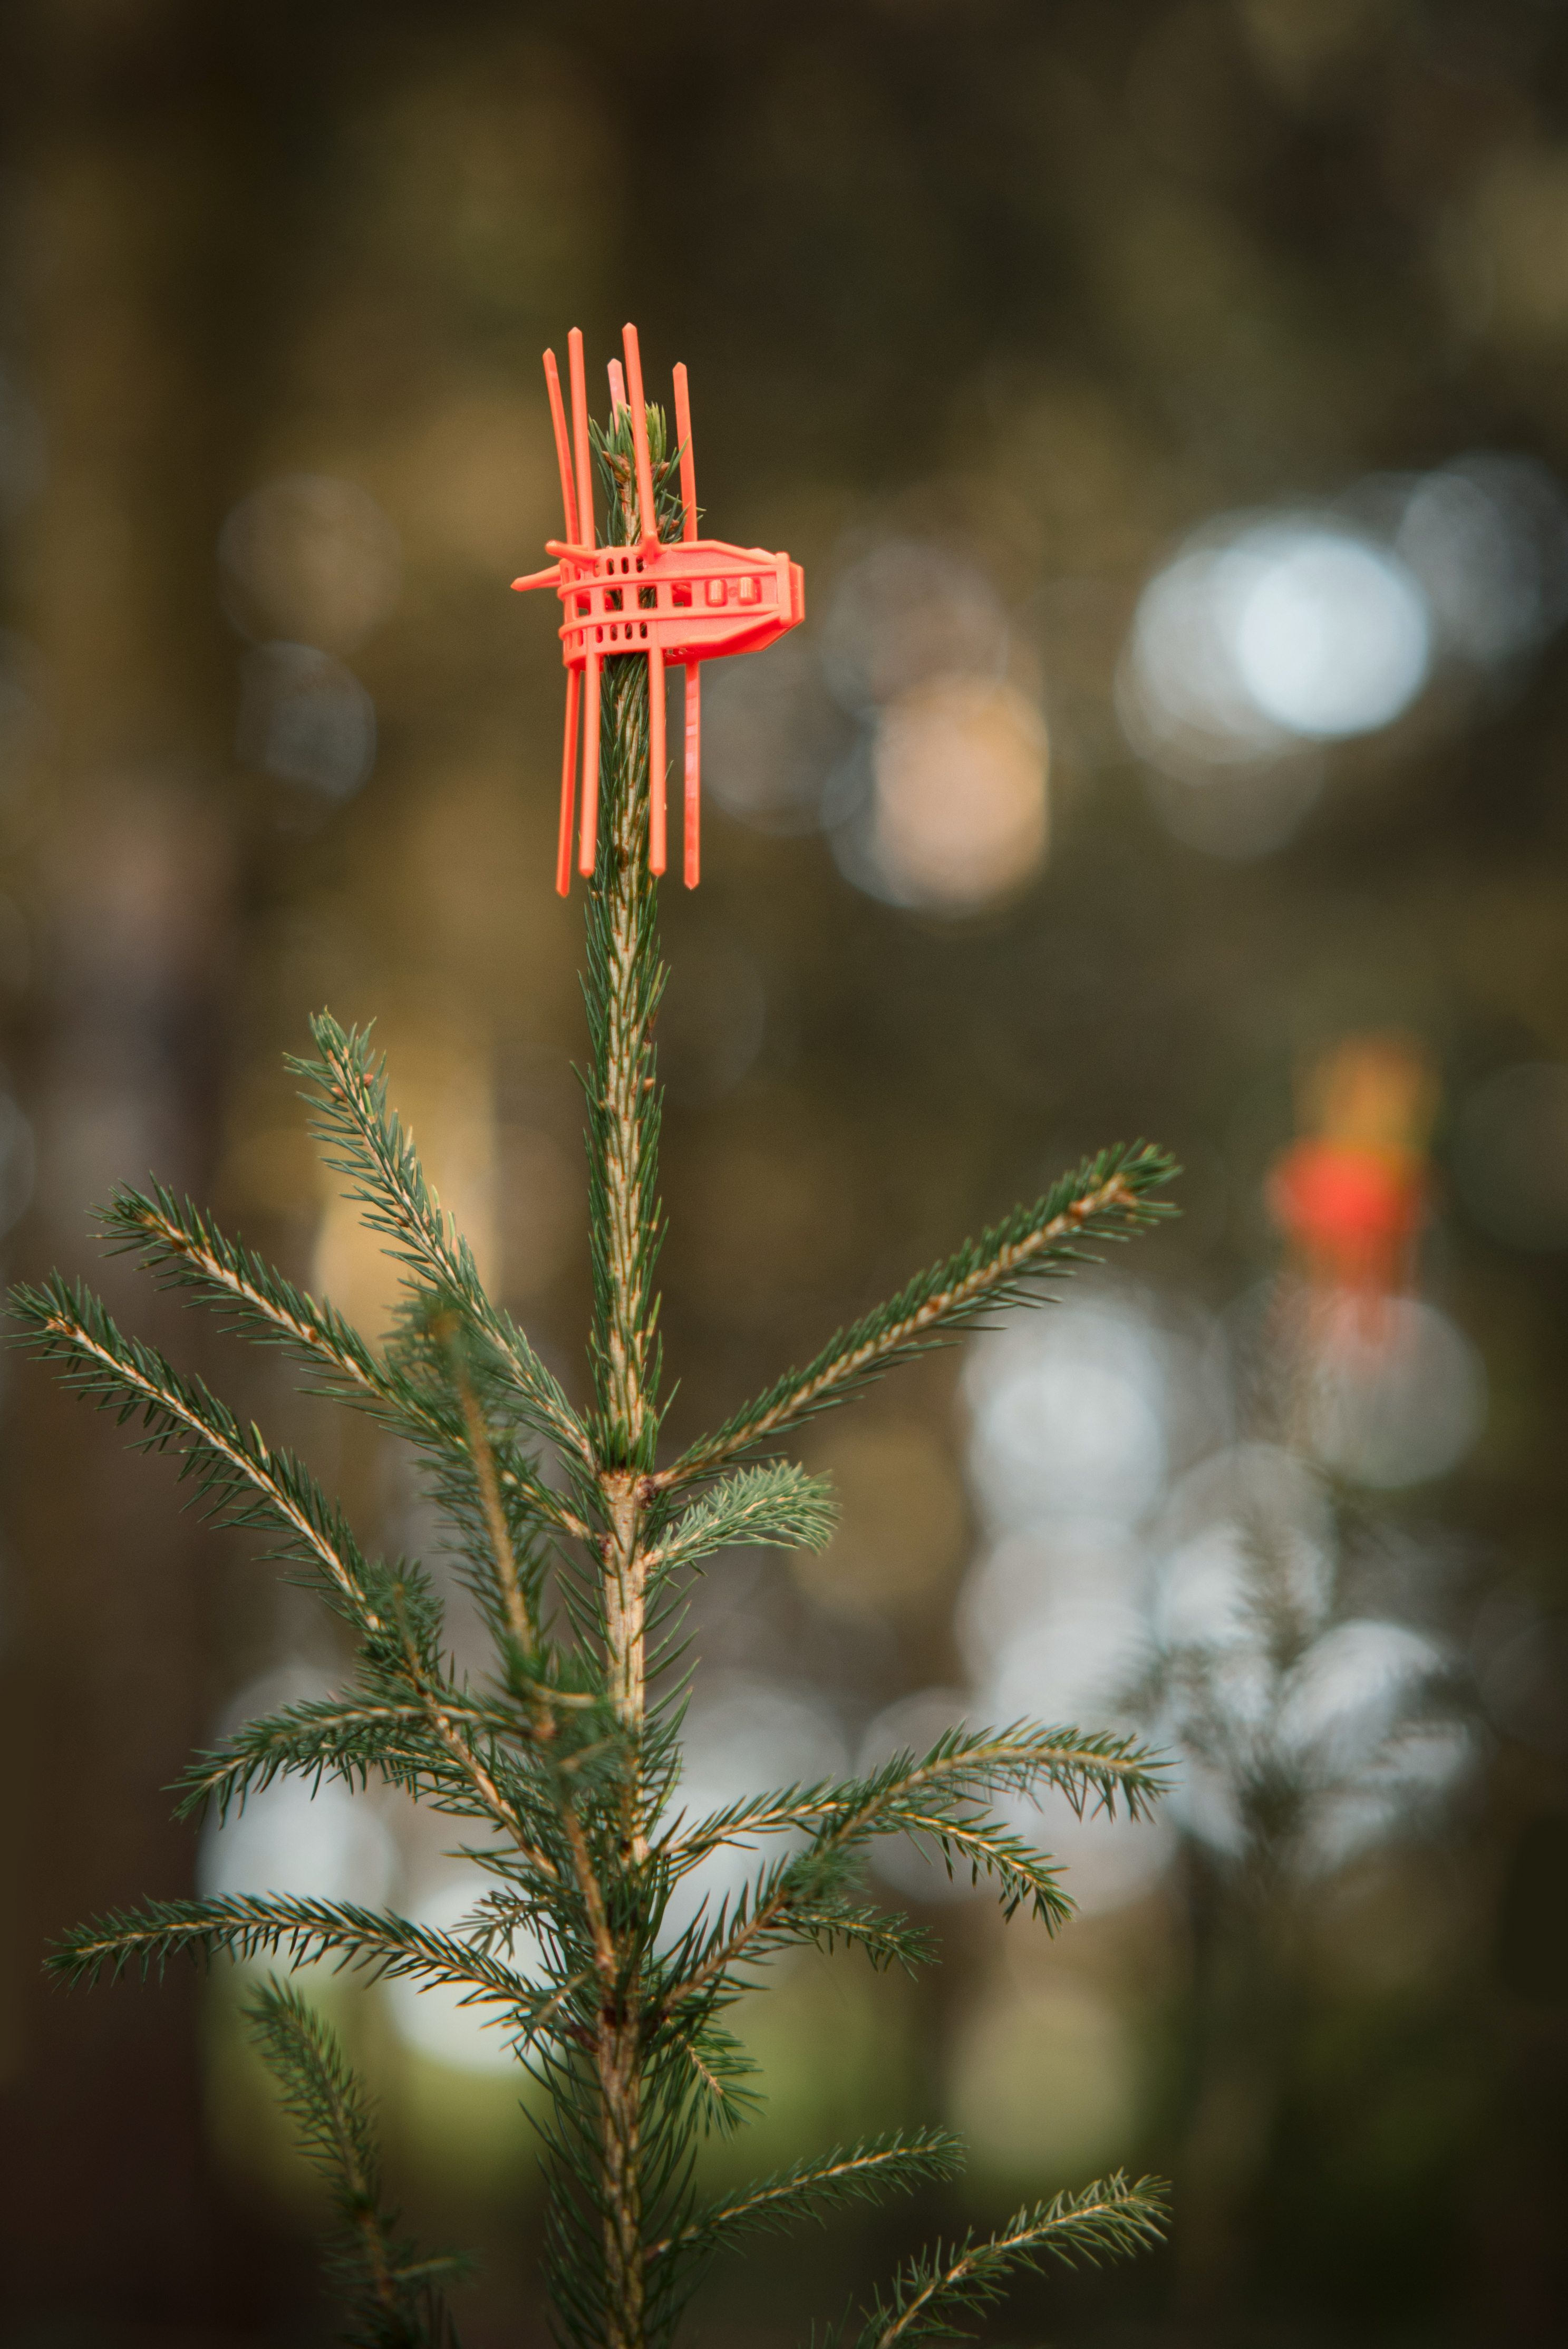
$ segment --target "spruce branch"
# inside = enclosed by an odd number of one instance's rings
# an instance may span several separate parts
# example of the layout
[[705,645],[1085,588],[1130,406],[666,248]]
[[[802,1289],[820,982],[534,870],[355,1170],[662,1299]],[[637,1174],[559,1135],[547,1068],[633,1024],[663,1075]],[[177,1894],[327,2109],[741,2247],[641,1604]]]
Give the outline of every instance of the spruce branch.
[[1168,1785],[1169,1763],[1126,1733],[1033,1725],[1024,1721],[1000,1732],[947,1731],[918,1763],[909,1751],[892,1757],[881,1771],[800,1810],[787,1825],[807,1825],[813,1813],[823,1820],[824,1831],[842,1839],[897,1830],[936,1811],[992,1796],[1005,1790],[1029,1796],[1047,1785],[1062,1793],[1079,1818],[1089,1809],[1114,1818],[1119,1803],[1130,1819],[1147,1816]]
[[[231,1238],[192,1202],[155,1183],[147,1194],[121,1185],[97,1216],[112,1254],[133,1253],[163,1286],[188,1288],[231,1318],[233,1327],[283,1346],[295,1360],[325,1381],[321,1391],[332,1398],[371,1412],[387,1429],[428,1449],[450,1448],[460,1422],[431,1392],[385,1361],[330,1301],[318,1301],[237,1240]],[[512,1441],[490,1430],[486,1434],[498,1475],[543,1528],[580,1537],[587,1527],[539,1477],[531,1458]]]
[[[424,1425],[398,1428],[419,1448],[426,1491],[454,1535],[466,1581],[500,1643],[509,1649],[515,1673],[532,1682],[552,1678],[553,1651],[543,1627],[543,1592],[551,1557],[563,1535],[589,1538],[588,1522],[547,1485],[516,1436],[517,1402],[510,1364],[457,1296],[409,1284],[387,1344],[386,1369],[388,1384],[416,1398]],[[590,1515],[597,1515],[597,1487],[585,1502]]]
[[750,2231],[785,2232],[803,2220],[824,2221],[830,2210],[854,2202],[877,2204],[891,2194],[954,2176],[962,2168],[962,2142],[942,2129],[919,2130],[862,2139],[813,2159],[803,2159],[752,2183],[737,2197],[707,2206],[672,2235],[649,2248],[650,2263],[725,2249]]
[[[520,1862],[540,1878],[555,1883],[564,1875],[560,1862],[548,1852],[549,1826],[542,1834],[538,1809],[503,1762],[504,1748],[496,1742],[482,1753],[468,1727],[465,1699],[419,1675],[418,1659],[409,1648],[404,1661],[411,1681],[418,1690],[426,1723],[477,1798],[481,1808],[514,1842]],[[453,1802],[449,1807],[469,1807]]]
[[[363,1789],[373,1775],[414,1795],[422,1785],[449,1798],[461,1793],[468,1784],[451,1764],[446,1746],[429,1733],[423,1703],[350,1699],[309,1700],[247,1722],[219,1747],[198,1754],[181,1777],[178,1817],[189,1818],[212,1807],[221,1822],[282,1775],[308,1776],[317,1785],[326,1776]],[[481,1705],[465,1705],[461,1718],[479,1729],[491,1728]]]
[[1147,2178],[1130,2184],[1120,2172],[1078,2193],[1060,2193],[1051,2201],[1023,2209],[994,2234],[979,2240],[972,2234],[944,2251],[939,2242],[899,2269],[885,2301],[880,2294],[858,2337],[857,2349],[895,2349],[896,2344],[966,2338],[965,2328],[953,2322],[959,2313],[972,2314],[998,2301],[1007,2278],[1021,2270],[1037,2270],[1050,2259],[1070,2265],[1124,2256],[1156,2244],[1163,2231],[1168,2196],[1161,2181]]
[[378,2145],[368,2097],[327,2023],[295,1991],[273,1978],[255,1991],[243,2009],[253,2037],[279,2087],[284,2110],[294,2124],[301,2149],[330,2188],[342,2233],[331,2263],[349,2300],[347,2340],[366,2349],[459,2349],[456,2336],[442,2288],[469,2279],[475,2263],[468,2254],[421,2255],[413,2241],[397,2238],[398,2214],[383,2203]]
[[1042,1302],[1037,1283],[1082,1261],[1092,1246],[1125,1240],[1171,1209],[1150,1195],[1178,1171],[1168,1154],[1141,1143],[1106,1151],[1061,1181],[1032,1207],[1022,1208],[906,1285],[903,1291],[832,1338],[805,1370],[789,1371],[712,1435],[702,1439],[653,1481],[663,1491],[707,1477],[725,1463],[777,1438],[820,1410],[834,1407],[899,1361],[912,1359],[973,1324],[977,1314],[1006,1305]]
[[447,1316],[439,1332],[451,1358],[453,1381],[462,1412],[469,1455],[479,1489],[486,1533],[490,1542],[494,1576],[509,1635],[524,1656],[531,1656],[536,1641],[536,1630],[503,1506],[494,1446],[470,1377],[462,1360],[460,1322],[456,1315]]
[[155,1181],[148,1194],[119,1184],[95,1216],[112,1254],[134,1254],[161,1286],[188,1287],[232,1314],[234,1327],[253,1330],[263,1342],[280,1342],[314,1372],[331,1372],[341,1392],[380,1392],[381,1371],[373,1351],[352,1325],[327,1302],[318,1302],[242,1244],[227,1237],[194,1203]]
[[677,1518],[662,1543],[647,1556],[649,1569],[662,1576],[692,1566],[728,1547],[775,1546],[821,1550],[831,1537],[837,1517],[829,1478],[810,1475],[792,1463],[771,1463],[739,1472],[706,1494]]
[[728,2137],[758,2113],[762,2099],[748,2085],[759,2068],[738,2037],[708,2021],[698,2027],[676,2038],[680,2059],[689,2069],[690,2077],[686,2084],[704,2129]]
[[718,1846],[803,1828],[828,1831],[845,1841],[900,1829],[906,1812],[926,1817],[934,1806],[974,1802],[1005,1790],[1030,1795],[1046,1784],[1063,1793],[1078,1817],[1089,1807],[1114,1817],[1119,1801],[1130,1819],[1147,1816],[1167,1786],[1170,1764],[1127,1734],[1018,1723],[1000,1732],[958,1727],[945,1733],[919,1762],[906,1750],[866,1778],[748,1797],[686,1828],[677,1822],[659,1848],[683,1871]]
[[490,1954],[459,1938],[392,1913],[308,1897],[275,1894],[229,1894],[145,1903],[139,1909],[115,1911],[68,1930],[46,1961],[48,1972],[70,1988],[130,1974],[161,1977],[170,1961],[182,1955],[208,1962],[220,1953],[248,1961],[261,1954],[286,1954],[292,1969],[331,1959],[336,1970],[365,1971],[373,1980],[414,1977],[464,1990],[463,2003],[496,2004],[531,2030],[534,2017],[549,2015],[562,1992],[530,1981]]
[[821,1837],[813,1847],[780,1860],[748,1883],[709,1920],[703,1910],[669,1954],[661,1971],[662,1990],[649,2014],[650,2030],[687,2027],[682,2013],[704,2014],[715,2000],[752,1985],[737,1969],[754,1967],[780,1949],[810,1942],[828,1953],[840,1945],[859,1948],[877,1971],[899,1965],[911,1973],[933,1956],[931,1938],[897,1911],[865,1905],[852,1897],[860,1878],[855,1850]]
[[[351,1787],[367,1785],[373,1776],[451,1812],[494,1818],[494,1806],[478,1795],[471,1773],[451,1751],[453,1735],[506,1779],[503,1807],[527,1814],[536,1834],[559,1799],[561,1773],[582,1782],[618,1774],[624,1745],[602,1701],[550,1690],[550,1707],[568,1706],[565,1733],[538,1740],[535,1712],[449,1683],[410,1695],[407,1689],[368,1690],[295,1703],[245,1722],[219,1746],[198,1754],[179,1781],[179,1817],[189,1818],[213,1807],[221,1820],[283,1775],[336,1779]],[[446,1725],[445,1737],[430,1725],[433,1708]]]
[[[599,1695],[551,1687],[511,1702],[451,1684],[427,1684],[413,1692],[390,1683],[295,1703],[245,1722],[218,1747],[198,1754],[180,1779],[178,1816],[189,1819],[213,1806],[221,1821],[282,1775],[335,1779],[352,1786],[366,1787],[373,1776],[452,1812],[494,1817],[493,1806],[478,1798],[471,1775],[453,1754],[450,1739],[457,1734],[507,1775],[506,1806],[525,1808],[537,1827],[542,1809],[558,1802],[561,1773],[583,1785],[601,1773],[613,1780],[621,1769],[624,1749],[614,1714]],[[447,1726],[445,1737],[431,1727],[432,1706]],[[540,1710],[548,1716],[548,1735],[540,1736]]]
[[488,1298],[469,1248],[427,1181],[410,1136],[389,1103],[386,1061],[373,1058],[367,1031],[343,1028],[325,1010],[310,1022],[320,1060],[290,1059],[288,1066],[312,1088],[304,1096],[313,1110],[312,1131],[332,1154],[325,1163],[354,1185],[347,1195],[364,1208],[366,1226],[391,1239],[389,1253],[416,1291],[432,1290],[456,1298],[509,1366],[521,1418],[558,1446],[567,1459],[587,1464],[593,1456],[584,1428],[521,1331]]
[[914,1962],[924,1954],[923,1942],[905,1951],[883,1912],[861,1912],[841,1898],[860,1854],[873,1837],[897,1833],[935,1847],[950,1873],[967,1867],[973,1882],[988,1876],[1008,1917],[1023,1905],[1053,1932],[1072,1915],[1072,1901],[1060,1887],[1058,1868],[1000,1822],[975,1813],[973,1806],[1003,1789],[1027,1795],[1048,1784],[1062,1791],[1078,1816],[1090,1806],[1113,1816],[1119,1801],[1130,1817],[1144,1816],[1166,1784],[1164,1763],[1126,1736],[1025,1725],[999,1733],[951,1730],[917,1763],[905,1752],[869,1778],[748,1798],[686,1828],[678,1819],[655,1849],[673,1877],[684,1874],[720,1846],[749,1843],[756,1837],[811,1831],[811,1845],[754,1883],[701,1939],[688,1933],[673,1960],[663,2011],[670,2012],[779,1940],[853,1939],[882,1961]]
[[1074,1913],[1074,1902],[1060,1886],[1061,1867],[1007,1827],[989,1818],[965,1820],[936,1809],[923,1815],[913,1807],[899,1820],[898,1830],[917,1843],[932,1846],[942,1857],[950,1881],[966,1868],[971,1885],[978,1886],[983,1877],[992,1879],[1005,1918],[1010,1920],[1022,1906],[1050,1932],[1056,1932]]
[[181,1461],[181,1475],[193,1475],[208,1514],[228,1526],[263,1525],[284,1537],[285,1555],[308,1561],[350,1618],[372,1634],[389,1628],[373,1593],[371,1576],[340,1511],[327,1502],[309,1472],[287,1451],[269,1449],[257,1428],[242,1429],[232,1413],[197,1378],[177,1373],[159,1351],[120,1333],[98,1298],[55,1272],[41,1288],[21,1287],[10,1291],[10,1308],[27,1331],[24,1342],[64,1366],[61,1382],[103,1407],[117,1409],[121,1423],[139,1416],[146,1432],[136,1440],[138,1448],[173,1449]]
[[11,1305],[38,1351],[65,1363],[64,1382],[125,1418],[139,1416],[146,1432],[136,1441],[147,1449],[174,1447],[211,1516],[231,1526],[261,1526],[284,1536],[283,1557],[301,1559],[369,1640],[371,1656],[400,1675],[418,1699],[428,1728],[488,1812],[545,1874],[556,1873],[517,1801],[507,1798],[494,1768],[467,1728],[468,1700],[447,1682],[438,1661],[439,1609],[422,1574],[407,1566],[393,1570],[366,1563],[340,1513],[292,1454],[270,1450],[257,1429],[244,1430],[200,1380],[178,1374],[159,1352],[120,1334],[98,1299],[54,1274],[43,1288],[13,1290]]

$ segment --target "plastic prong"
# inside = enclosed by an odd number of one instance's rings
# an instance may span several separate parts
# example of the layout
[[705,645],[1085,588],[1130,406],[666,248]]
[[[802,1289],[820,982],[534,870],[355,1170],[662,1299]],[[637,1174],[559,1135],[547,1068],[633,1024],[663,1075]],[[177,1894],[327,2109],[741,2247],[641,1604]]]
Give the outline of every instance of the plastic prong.
[[657,533],[638,334],[634,325],[629,323],[623,328],[634,450],[642,539],[645,546],[657,542]]
[[700,666],[694,662],[686,666],[684,790],[684,883],[688,889],[698,885],[700,868]]
[[665,873],[666,862],[666,771],[667,767],[665,670],[662,646],[656,640],[650,643],[648,652],[649,733],[650,762],[649,777],[650,804],[649,869],[655,876]]
[[561,478],[567,538],[572,540],[578,524],[577,499],[557,361],[552,349],[547,349],[542,356]]
[[583,356],[583,343],[581,330],[573,328],[568,338],[573,425],[576,456],[575,480],[578,509],[576,530],[576,543],[592,550],[595,544],[591,456]]
[[570,893],[573,851],[576,756],[581,674],[574,668],[567,669],[564,737],[556,884],[557,895],[565,898]]
[[683,507],[683,539],[694,541],[698,533],[687,371],[684,363],[677,363],[673,369],[674,402],[677,439],[679,449],[680,486]]
[[578,865],[581,874],[591,878],[596,863],[599,780],[600,718],[600,663],[595,650],[588,650],[585,666],[586,688],[583,729],[583,792]]

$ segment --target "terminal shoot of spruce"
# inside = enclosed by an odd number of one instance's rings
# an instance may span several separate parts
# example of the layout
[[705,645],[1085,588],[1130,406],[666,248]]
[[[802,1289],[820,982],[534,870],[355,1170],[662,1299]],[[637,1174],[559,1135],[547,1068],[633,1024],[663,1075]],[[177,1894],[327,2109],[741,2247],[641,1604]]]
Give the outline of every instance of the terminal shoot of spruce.
[[[62,1982],[159,1972],[176,1957],[276,1961],[248,2013],[306,2153],[332,2185],[348,2340],[401,2349],[455,2341],[446,2296],[464,2268],[405,2243],[383,2199],[371,2105],[325,2022],[282,1975],[315,1962],[454,1990],[502,2033],[537,2085],[549,2212],[545,2278],[557,2335],[582,2349],[637,2349],[671,2341],[704,2274],[746,2239],[953,2175],[963,2149],[944,2130],[925,2127],[835,2146],[713,2200],[698,2190],[704,2134],[742,2128],[759,2098],[738,2008],[791,1946],[858,1949],[877,1967],[917,1968],[932,1955],[926,1936],[869,1889],[872,1840],[903,1833],[1055,1930],[1072,1909],[1057,1867],[987,1809],[990,1798],[1059,1790],[1072,1805],[1139,1816],[1161,1791],[1159,1763],[1127,1738],[1026,1722],[957,1730],[863,1776],[750,1791],[706,1817],[683,1806],[681,1728],[691,1666],[679,1630],[692,1573],[740,1545],[821,1547],[834,1521],[829,1484],[777,1454],[793,1430],[1000,1307],[1044,1300],[1046,1283],[1157,1216],[1171,1162],[1146,1145],[1109,1149],[924,1273],[676,1457],[663,1457],[655,1019],[665,981],[647,851],[649,766],[646,662],[607,658],[601,708],[602,824],[586,912],[587,1112],[593,1284],[589,1406],[579,1409],[480,1279],[473,1255],[428,1185],[367,1035],[316,1017],[314,1057],[297,1063],[325,1158],[399,1269],[401,1303],[386,1340],[375,1343],[162,1186],[119,1190],[100,1214],[107,1242],[298,1364],[305,1381],[411,1448],[490,1633],[490,1670],[459,1673],[430,1574],[418,1562],[374,1557],[304,1465],[114,1322],[93,1294],[57,1275],[12,1297],[30,1342],[77,1392],[137,1426],[139,1447],[173,1454],[214,1521],[259,1528],[346,1625],[357,1653],[339,1692],[251,1720],[189,1767],[182,1809],[231,1814],[280,1775],[387,1784],[451,1818],[457,1846],[490,1878],[489,1893],[450,1930],[331,1899],[238,1895],[159,1901],[75,1929],[48,1961]],[[1117,2175],[910,2258],[857,2312],[828,2313],[830,2341],[867,2349],[951,2337],[1020,2270],[1133,2251],[1161,2232],[1162,2189]],[[613,544],[636,534],[636,484],[629,410],[619,407],[594,443]],[[682,1881],[723,1846],[754,1855],[746,1889],[678,1923]],[[661,411],[647,409],[659,536],[678,536],[683,511]]]

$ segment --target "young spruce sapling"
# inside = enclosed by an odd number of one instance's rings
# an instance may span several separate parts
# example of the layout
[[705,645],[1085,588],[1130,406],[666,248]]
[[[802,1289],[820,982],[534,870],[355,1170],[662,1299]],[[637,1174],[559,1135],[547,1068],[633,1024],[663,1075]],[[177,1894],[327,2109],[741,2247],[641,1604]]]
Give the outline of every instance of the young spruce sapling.
[[[77,1391],[139,1427],[138,1445],[172,1453],[215,1521],[261,1529],[349,1629],[356,1663],[339,1693],[251,1720],[188,1770],[182,1811],[230,1813],[282,1774],[387,1784],[449,1816],[490,1889],[453,1930],[328,1899],[235,1895],[153,1902],[75,1929],[48,1961],[64,1982],[159,1971],[177,1955],[333,1964],[451,1988],[494,2022],[544,2093],[548,2289],[557,2332],[577,2349],[643,2349],[668,2343],[709,2263],[746,2237],[952,2175],[962,2148],[944,2130],[925,2127],[841,2145],[711,2201],[696,2179],[702,2135],[741,2126],[757,2099],[732,2011],[790,1946],[857,1947],[878,1967],[918,1967],[930,1954],[924,1935],[866,1889],[872,1839],[904,1833],[1054,1930],[1071,1912],[1057,1868],[987,1809],[992,1797],[1057,1788],[1072,1804],[1139,1816],[1160,1791],[1159,1764],[1126,1737],[1023,1723],[954,1733],[865,1776],[748,1793],[711,1816],[681,1807],[682,1594],[703,1562],[741,1544],[821,1547],[833,1523],[828,1484],[776,1454],[793,1430],[996,1309],[1036,1300],[1096,1244],[1128,1237],[1156,1216],[1171,1163],[1148,1145],[1109,1149],[908,1285],[676,1458],[661,1458],[655,1016],[665,981],[646,851],[649,802],[647,668],[637,657],[605,660],[601,715],[602,824],[586,914],[587,1112],[593,1284],[590,1405],[578,1409],[480,1279],[472,1253],[428,1185],[366,1034],[314,1019],[315,1057],[297,1063],[325,1156],[399,1269],[401,1305],[379,1346],[161,1186],[119,1190],[100,1214],[107,1242],[296,1361],[311,1385],[412,1448],[490,1634],[492,1665],[477,1680],[454,1667],[433,1582],[420,1563],[372,1557],[304,1465],[114,1322],[93,1294],[57,1275],[12,1297],[30,1341]],[[463,2265],[407,2245],[383,2200],[371,2107],[325,2021],[276,1975],[253,1993],[250,2020],[308,2155],[332,2182],[353,2340],[392,2349],[437,2349],[453,2337],[444,2293]],[[1117,2175],[914,2256],[830,2339],[873,2349],[946,2337],[1022,2268],[1134,2251],[1161,2231],[1161,2189]],[[636,535],[635,474],[628,409],[593,436],[614,544]],[[676,1888],[721,1846],[757,1855],[744,1891],[666,1928]],[[648,409],[658,535],[680,533],[678,471],[659,409]]]

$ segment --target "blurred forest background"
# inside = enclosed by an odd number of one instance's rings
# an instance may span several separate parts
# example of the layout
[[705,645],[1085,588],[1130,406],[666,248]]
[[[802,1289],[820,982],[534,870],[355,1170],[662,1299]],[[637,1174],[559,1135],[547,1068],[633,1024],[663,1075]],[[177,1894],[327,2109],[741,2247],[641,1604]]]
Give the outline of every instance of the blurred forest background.
[[[1163,1825],[1136,1835],[1049,1822],[1085,1914],[1055,1945],[892,1857],[887,1882],[940,1930],[945,1962],[919,1985],[802,1966],[755,2017],[771,2089],[763,2154],[922,2114],[968,2131],[975,2168],[952,2197],[758,2251],[714,2278],[704,2340],[791,2342],[912,2241],[1122,2162],[1176,2180],[1173,2244],[1134,2268],[1026,2289],[991,2327],[996,2342],[1542,2344],[1563,2337],[1568,2054],[1568,20],[1553,0],[878,0],[547,9],[529,0],[14,0],[0,26],[0,1208],[12,1274],[63,1264],[342,1485],[366,1542],[417,1548],[428,1525],[399,1464],[93,1249],[88,1205],[150,1168],[373,1323],[389,1284],[315,1167],[283,1061],[313,1007],[379,1022],[397,1100],[503,1294],[574,1387],[588,1304],[577,1098],[579,910],[551,894],[561,693],[552,621],[506,593],[560,523],[540,351],[580,323],[597,370],[634,317],[655,398],[686,360],[709,526],[805,564],[808,626],[771,654],[709,674],[704,886],[667,892],[665,1335],[678,1438],[1088,1148],[1145,1133],[1181,1157],[1183,1218],[1034,1316],[897,1377],[812,1443],[846,1509],[826,1560],[721,1559],[697,1594],[692,1785],[730,1791],[894,1745],[971,1710],[1142,1721],[1182,1762]],[[397,1805],[284,1792],[220,1837],[171,1826],[165,1787],[214,1728],[335,1670],[330,1631],[273,1574],[179,1511],[170,1476],[15,1360],[6,1372],[0,1585],[4,2338],[36,2349],[326,2340],[311,2197],[237,2033],[232,1979],[60,1997],[40,1984],[40,1951],[68,1920],[196,1882],[335,1889],[441,1914],[461,1884]],[[537,2340],[533,2159],[513,2091],[459,2015],[326,1983],[384,2096],[398,2191],[423,2230],[485,2247],[459,2321],[471,2345]]]

